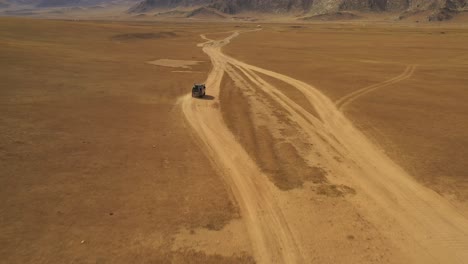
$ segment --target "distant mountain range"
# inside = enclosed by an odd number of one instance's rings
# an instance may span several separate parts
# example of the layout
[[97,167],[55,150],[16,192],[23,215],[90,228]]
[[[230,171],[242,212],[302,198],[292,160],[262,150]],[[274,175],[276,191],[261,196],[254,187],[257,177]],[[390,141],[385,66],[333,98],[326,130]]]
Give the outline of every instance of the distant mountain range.
[[112,3],[113,4],[127,3],[132,4],[142,0],[0,0],[0,5],[3,4],[6,6],[13,5],[24,5],[36,7],[50,7],[71,6],[91,6],[95,5]]
[[237,14],[243,12],[252,12],[273,13],[277,14],[286,13],[298,13],[314,15],[321,15],[347,11],[376,12],[401,12],[403,15],[413,13],[427,11],[433,11],[430,15],[434,20],[441,20],[449,18],[450,15],[463,10],[467,8],[467,0],[145,0],[132,7],[129,11],[135,13],[144,13],[158,8],[199,7],[203,7],[219,11],[226,14]]
[[114,4],[125,5],[129,7],[128,12],[138,14],[156,12],[163,10],[165,15],[185,14],[185,18],[201,14],[223,18],[242,13],[290,14],[299,16],[303,19],[308,19],[333,17],[337,19],[352,19],[360,16],[354,13],[380,13],[391,12],[399,15],[402,19],[415,15],[425,16],[429,20],[447,20],[459,13],[468,10],[467,0],[0,0],[0,8],[7,8],[11,6],[26,6],[38,8],[59,7],[81,7]]

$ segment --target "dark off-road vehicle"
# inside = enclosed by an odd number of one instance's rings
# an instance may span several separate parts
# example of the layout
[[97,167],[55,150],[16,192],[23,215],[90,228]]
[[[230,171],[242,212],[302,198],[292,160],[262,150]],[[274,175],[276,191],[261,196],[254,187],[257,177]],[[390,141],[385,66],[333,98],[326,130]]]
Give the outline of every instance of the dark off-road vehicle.
[[192,97],[196,97],[203,98],[201,97],[205,96],[205,92],[206,88],[205,84],[194,84],[194,85],[192,89]]

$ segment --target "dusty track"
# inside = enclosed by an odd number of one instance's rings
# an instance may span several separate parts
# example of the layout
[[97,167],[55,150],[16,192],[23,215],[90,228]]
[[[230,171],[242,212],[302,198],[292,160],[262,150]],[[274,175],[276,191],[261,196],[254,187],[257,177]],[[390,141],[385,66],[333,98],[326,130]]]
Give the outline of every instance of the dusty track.
[[[292,235],[301,231],[291,229],[283,212],[275,200],[275,195],[278,191],[269,181],[235,139],[224,123],[219,108],[218,100],[221,81],[225,72],[237,82],[253,86],[266,92],[290,114],[290,120],[296,123],[308,136],[309,141],[314,144],[321,154],[320,163],[325,166],[336,176],[350,179],[363,195],[354,201],[368,214],[368,218],[388,234],[403,233],[408,240],[402,243],[402,247],[414,244],[407,252],[421,262],[431,261],[435,263],[464,263],[468,257],[468,221],[463,217],[446,201],[436,193],[420,185],[416,181],[375,146],[340,112],[334,103],[315,88],[305,83],[287,76],[244,63],[223,54],[220,49],[240,33],[235,32],[229,37],[220,41],[209,40],[201,45],[205,53],[210,56],[213,66],[206,83],[211,95],[215,97],[215,101],[196,100],[186,96],[181,101],[186,118],[197,134],[214,163],[221,169],[239,204],[249,232],[257,261],[261,263],[279,262],[284,263],[300,263],[304,261],[300,242]],[[261,78],[257,72],[285,82],[302,92],[315,108],[318,116],[312,115],[286,96],[278,89]],[[341,99],[338,103],[343,107],[362,95],[374,90],[408,78],[414,70],[414,66],[409,66],[404,73],[383,83],[364,88]]]
[[[242,211],[248,230],[257,261],[261,263],[302,263],[302,257],[281,210],[276,203],[271,189],[274,188],[265,175],[263,175],[245,151],[237,142],[224,123],[216,102],[193,100],[189,95],[182,100],[183,110],[188,120],[203,142],[209,155],[223,172],[227,181],[231,186]],[[223,57],[219,56],[221,52],[220,48],[228,43],[230,39],[239,34],[235,33],[222,41],[208,41],[202,44],[204,51],[211,57],[213,68],[206,82],[207,87],[209,87],[210,95],[218,99],[220,86],[227,64]]]
[[360,97],[378,89],[400,82],[409,78],[412,76],[416,68],[416,65],[410,65],[405,68],[403,73],[395,77],[385,81],[381,83],[371,85],[355,91],[343,97],[336,101],[336,105],[342,110],[350,104]]

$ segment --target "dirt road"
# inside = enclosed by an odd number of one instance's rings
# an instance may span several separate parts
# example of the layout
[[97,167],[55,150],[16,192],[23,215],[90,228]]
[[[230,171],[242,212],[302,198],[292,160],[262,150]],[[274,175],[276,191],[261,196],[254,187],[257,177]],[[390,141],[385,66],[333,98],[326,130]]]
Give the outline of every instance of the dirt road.
[[[188,96],[183,98],[182,104],[184,113],[202,141],[209,155],[223,173],[231,187],[240,206],[247,226],[257,260],[261,263],[301,263],[301,254],[285,220],[281,210],[277,205],[271,191],[272,185],[257,167],[254,162],[237,142],[224,123],[216,100],[211,101],[195,100]],[[211,87],[209,95],[218,98],[221,81],[226,70],[227,62],[221,55],[221,47],[227,44],[231,38],[239,34],[234,32],[233,35],[221,41],[209,41],[203,44],[203,50],[211,57],[213,68],[206,82],[207,87]]]
[[338,106],[340,110],[344,109],[346,106],[353,102],[360,97],[366,94],[381,88],[388,86],[407,79],[411,77],[416,69],[416,65],[410,65],[405,68],[403,73],[395,77],[385,81],[381,83],[371,85],[355,91],[351,93],[336,101],[336,105]]
[[[300,240],[295,236],[301,230],[294,230],[288,224],[288,218],[276,201],[278,190],[260,170],[225,125],[220,111],[218,98],[222,79],[226,72],[236,83],[263,90],[289,114],[288,118],[298,126],[306,134],[308,139],[320,152],[320,162],[333,176],[351,181],[360,194],[353,201],[377,227],[390,237],[398,234],[406,240],[398,242],[415,261],[421,263],[465,263],[468,258],[468,220],[462,216],[446,201],[436,193],[420,185],[406,172],[389,158],[359,131],[353,125],[343,114],[332,101],[315,88],[303,82],[284,75],[244,63],[222,53],[221,48],[240,33],[236,32],[221,41],[210,40],[204,36],[207,41],[199,45],[211,59],[213,67],[206,82],[211,100],[197,100],[187,96],[180,100],[184,114],[196,133],[208,155],[222,172],[226,181],[230,186],[241,209],[243,218],[248,229],[256,260],[260,263],[300,263],[305,262]],[[316,115],[312,114],[291,100],[278,89],[266,81],[260,74],[275,78],[296,88],[315,107]],[[343,98],[339,103],[343,107],[364,94],[376,89],[409,77],[415,67],[408,67],[403,74],[380,84],[364,88]]]

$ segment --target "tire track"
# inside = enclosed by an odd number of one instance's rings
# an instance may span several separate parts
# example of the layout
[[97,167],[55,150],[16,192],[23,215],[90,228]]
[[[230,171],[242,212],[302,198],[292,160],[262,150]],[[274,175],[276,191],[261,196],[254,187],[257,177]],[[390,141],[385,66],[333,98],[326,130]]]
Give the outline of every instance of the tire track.
[[341,110],[345,109],[347,106],[359,98],[369,93],[378,89],[383,88],[396,83],[400,82],[409,78],[412,76],[416,68],[416,65],[408,65],[405,69],[403,73],[395,77],[380,83],[371,85],[360,89],[353,92],[343,97],[336,101],[337,107]]
[[[371,200],[363,199],[359,202],[372,215],[381,215],[374,221],[379,221],[382,228],[388,229],[388,219],[395,219],[399,225],[388,231],[389,237],[393,233],[402,231],[413,241],[406,246],[414,249],[419,247],[436,263],[464,263],[468,256],[468,221],[451,205],[444,199],[433,191],[423,187],[375,146],[359,131],[352,124],[336,107],[334,103],[314,87],[290,77],[254,66],[229,58],[229,62],[237,67],[264,74],[283,81],[295,87],[304,94],[315,107],[323,123],[323,133],[336,140],[326,140],[326,145],[320,152],[324,155],[321,164],[331,164],[333,170],[346,177],[350,177]],[[346,158],[343,163],[335,162],[332,156],[337,153]],[[411,68],[397,79],[404,79],[412,72]],[[314,140],[313,134],[317,131],[308,131],[311,135],[310,139]],[[415,255],[414,259],[423,259],[423,256]],[[318,146],[324,146],[319,142],[312,142]],[[276,89],[270,86],[263,84],[271,89]],[[252,78],[262,79],[257,76]],[[300,120],[299,115],[295,119]],[[320,129],[319,125],[315,129]]]
[[[223,121],[221,112],[213,105],[217,102],[210,102],[202,100],[194,100],[189,96],[185,96],[181,102],[183,111],[188,121],[199,137],[202,142],[203,147],[214,164],[222,171],[226,181],[232,189],[235,197],[240,206],[241,212],[249,233],[256,261],[260,263],[303,263],[303,257],[295,239],[292,234],[281,209],[276,202],[275,193],[275,188],[269,181],[266,175],[261,172],[255,163],[238,143]],[[207,42],[201,44],[204,52],[210,56],[213,66],[206,83],[210,90],[210,94],[218,99],[221,81],[226,70],[227,63],[221,55],[221,47],[229,43],[231,39],[237,36],[239,32],[235,32],[229,37],[220,41],[209,40],[206,36],[202,36]]]
[[[430,259],[434,263],[465,263],[468,258],[468,220],[458,213],[455,208],[439,195],[416,182],[410,175],[390,159],[358,130],[352,124],[329,98],[312,86],[291,77],[244,63],[222,53],[221,48],[239,33],[235,33],[222,41],[208,40],[202,44],[203,50],[212,60],[213,68],[208,77],[207,84],[212,95],[218,98],[222,77],[226,73],[234,80],[264,91],[286,111],[291,115],[291,119],[307,134],[310,141],[322,155],[319,162],[336,175],[350,179],[358,188],[362,194],[354,201],[381,230],[391,237],[395,234],[404,234],[404,240],[395,241],[418,261]],[[200,100],[193,100],[188,96],[182,99],[182,109],[188,121],[197,133],[209,157],[222,170],[226,180],[232,188],[241,209],[242,215],[248,229],[256,259],[260,263],[300,263],[304,261],[300,242],[293,236],[301,230],[289,228],[287,219],[275,198],[277,190],[260,170],[225,125],[219,110],[212,105],[216,103]],[[278,79],[294,87],[303,94],[315,108],[319,118],[312,115],[258,75],[259,73]],[[362,96],[372,91],[409,78],[415,70],[415,65],[410,65],[398,76],[384,82],[361,89],[339,100],[339,104],[342,108]],[[344,158],[339,161],[334,158],[338,155]],[[244,76],[233,70],[238,69]]]

